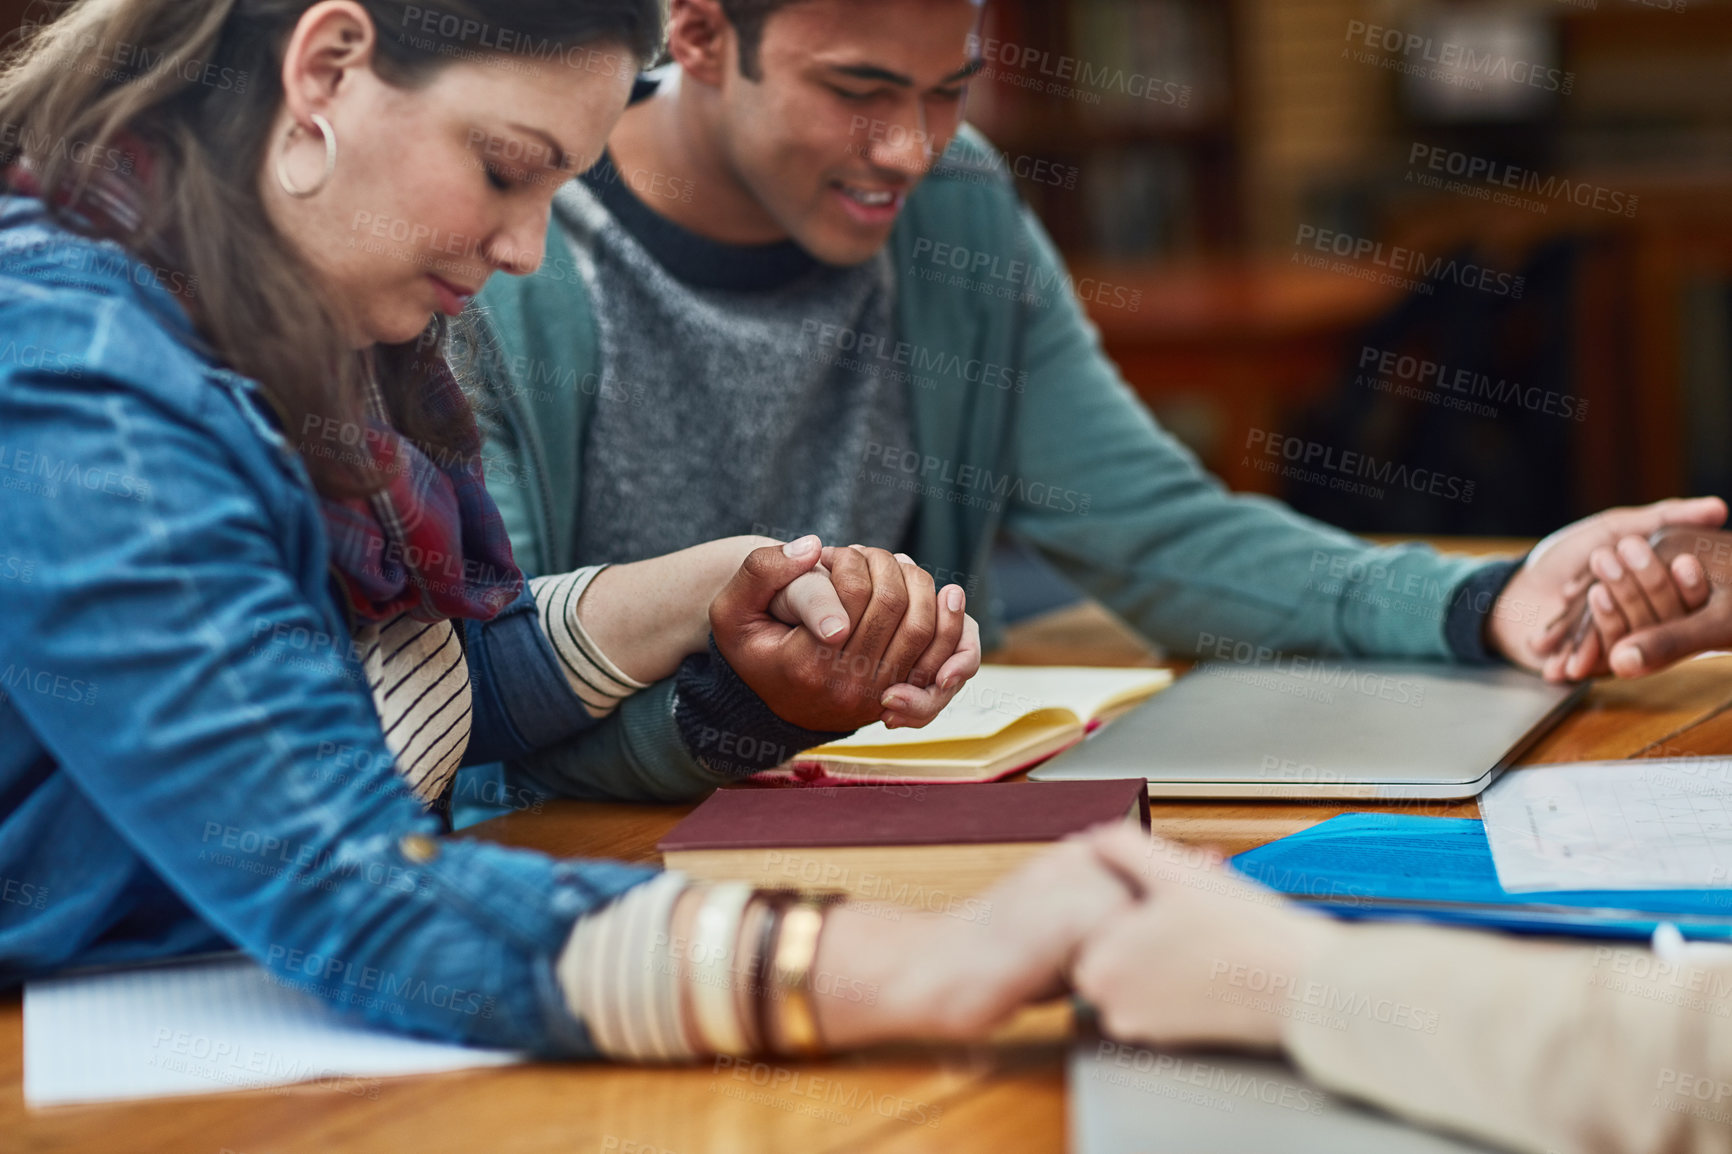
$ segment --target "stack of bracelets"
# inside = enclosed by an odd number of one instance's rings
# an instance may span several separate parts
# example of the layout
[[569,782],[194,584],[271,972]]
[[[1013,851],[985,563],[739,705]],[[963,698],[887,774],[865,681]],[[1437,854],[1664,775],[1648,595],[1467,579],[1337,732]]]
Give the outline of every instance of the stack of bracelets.
[[[741,883],[706,886],[684,938],[692,943],[682,1001],[688,1034],[710,1052],[735,1056],[767,1051],[789,1056],[813,1056],[825,1049],[813,1000],[814,965],[829,907],[845,897],[840,894],[818,894],[784,890],[755,890]],[[736,947],[748,941],[754,944],[749,953]],[[670,927],[678,937],[685,927]]]

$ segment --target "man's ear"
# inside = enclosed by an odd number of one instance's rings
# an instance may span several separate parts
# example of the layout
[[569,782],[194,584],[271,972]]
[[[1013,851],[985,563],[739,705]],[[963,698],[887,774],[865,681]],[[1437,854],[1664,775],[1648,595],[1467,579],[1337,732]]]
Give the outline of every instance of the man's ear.
[[719,87],[726,78],[727,69],[736,58],[738,37],[717,0],[671,0],[668,28],[668,49],[672,58],[692,80],[710,87]]
[[356,0],[322,0],[303,13],[294,30],[283,58],[282,79],[287,111],[297,123],[306,124],[311,113],[325,111],[344,86],[345,79],[355,70],[373,66],[377,32],[371,17]]

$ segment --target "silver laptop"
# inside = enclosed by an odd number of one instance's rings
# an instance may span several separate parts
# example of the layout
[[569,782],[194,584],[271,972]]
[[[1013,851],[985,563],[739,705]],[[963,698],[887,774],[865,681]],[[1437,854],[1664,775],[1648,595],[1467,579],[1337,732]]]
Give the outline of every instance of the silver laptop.
[[1463,668],[1434,663],[1348,662],[1284,658],[1277,664],[1204,663],[1147,702],[1029,774],[1036,781],[1146,777],[1153,798],[1458,799],[1474,797],[1572,708],[1588,687],[1548,685],[1538,677],[1509,668]]
[[1433,1132],[1357,1106],[1323,1091],[1282,1062],[1202,1053],[1169,1053],[1089,1039],[1073,1048],[1068,1069],[1069,1148],[1075,1154],[1347,1154],[1485,1154],[1490,1148]]

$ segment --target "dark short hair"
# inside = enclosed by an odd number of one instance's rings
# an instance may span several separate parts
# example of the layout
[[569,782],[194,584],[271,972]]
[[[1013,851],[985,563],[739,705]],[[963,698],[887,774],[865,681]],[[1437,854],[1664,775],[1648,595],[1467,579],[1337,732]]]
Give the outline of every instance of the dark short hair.
[[720,0],[723,13],[734,28],[739,41],[739,65],[741,74],[748,79],[756,81],[761,79],[759,55],[765,21],[776,11],[800,2],[800,0]]

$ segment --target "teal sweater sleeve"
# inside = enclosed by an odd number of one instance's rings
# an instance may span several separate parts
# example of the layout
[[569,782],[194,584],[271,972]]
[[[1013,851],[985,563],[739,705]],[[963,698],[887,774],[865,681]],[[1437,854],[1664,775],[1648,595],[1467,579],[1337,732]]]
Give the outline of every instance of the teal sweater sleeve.
[[[1072,292],[1049,291],[1027,306],[1022,335],[1026,386],[1013,427],[1013,499],[1005,508],[1005,531],[1035,546],[1073,581],[1154,641],[1177,654],[1219,655],[1239,645],[1352,656],[1445,659],[1463,655],[1445,634],[1449,611],[1485,563],[1442,556],[1422,546],[1377,548],[1265,498],[1230,494],[1173,436],[1160,427],[1121,379]],[[1068,274],[1041,227],[1025,209],[1021,219],[1033,265],[1030,283],[1069,286]]]

